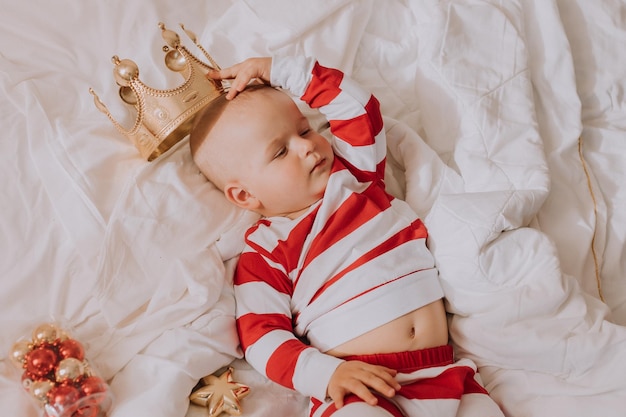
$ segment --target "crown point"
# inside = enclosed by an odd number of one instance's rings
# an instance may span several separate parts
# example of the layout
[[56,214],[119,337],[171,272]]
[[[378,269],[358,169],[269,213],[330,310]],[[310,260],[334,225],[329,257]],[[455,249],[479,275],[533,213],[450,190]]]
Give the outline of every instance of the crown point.
[[162,32],[162,37],[168,45],[172,48],[177,48],[180,44],[180,39],[179,35],[175,32],[171,30],[167,29],[163,23],[160,23],[159,26],[161,28]]
[[119,60],[119,57],[113,72],[115,80],[117,84],[123,87],[129,87],[131,80],[138,78],[139,74],[139,70],[138,67],[134,61],[127,59]]
[[176,49],[171,49],[166,53],[165,58],[165,63],[168,68],[173,71],[178,72],[183,71],[186,67],[186,60],[185,56]]
[[193,43],[197,43],[197,38],[195,34],[195,33],[190,30],[186,29],[182,23],[179,23],[179,24],[181,28],[186,34]]
[[107,114],[108,112],[107,108],[106,107],[102,102],[98,96],[93,89],[90,86],[89,91],[91,95],[92,95],[94,99],[94,103],[97,109],[103,113]]

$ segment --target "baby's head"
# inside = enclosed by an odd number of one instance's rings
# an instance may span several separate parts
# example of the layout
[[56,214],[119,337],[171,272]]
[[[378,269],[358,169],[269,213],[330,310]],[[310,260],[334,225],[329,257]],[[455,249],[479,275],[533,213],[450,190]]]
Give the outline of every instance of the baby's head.
[[209,104],[198,116],[190,137],[190,144],[193,160],[205,176],[223,191],[228,200],[240,207],[252,210],[264,216],[282,216],[295,218],[323,196],[335,157],[330,144],[324,137],[311,128],[307,119],[288,95],[269,86],[256,85],[247,88],[230,101],[222,97]]

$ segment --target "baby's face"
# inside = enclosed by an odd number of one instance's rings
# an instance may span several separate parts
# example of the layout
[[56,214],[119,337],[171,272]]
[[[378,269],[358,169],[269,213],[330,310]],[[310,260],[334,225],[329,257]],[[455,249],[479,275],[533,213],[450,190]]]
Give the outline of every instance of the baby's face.
[[284,93],[271,89],[255,93],[241,110],[223,115],[229,120],[229,135],[234,142],[232,160],[237,164],[238,180],[245,189],[260,202],[260,207],[257,211],[266,216],[284,216],[294,218],[320,199],[324,194],[334,159],[334,155],[330,144],[324,137],[311,128],[307,119],[299,110],[295,103]]

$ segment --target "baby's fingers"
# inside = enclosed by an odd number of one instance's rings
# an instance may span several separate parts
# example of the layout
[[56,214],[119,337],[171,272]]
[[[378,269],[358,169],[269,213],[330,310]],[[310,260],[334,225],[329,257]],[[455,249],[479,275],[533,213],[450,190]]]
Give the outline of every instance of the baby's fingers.
[[[378,391],[388,396],[393,396],[395,392],[401,389],[401,384],[394,378],[397,374],[396,370],[380,366],[376,366],[372,373],[379,377],[374,382],[382,385],[384,391]],[[376,386],[371,387],[378,390]],[[390,387],[393,391],[389,390]]]
[[372,389],[382,394],[387,397],[391,398],[401,389],[401,385],[394,379],[395,373],[391,374],[384,371],[379,372],[375,372],[366,379],[365,378],[363,382]]
[[207,77],[214,79],[225,80],[225,79],[232,80],[230,83],[230,89],[226,96],[227,99],[232,99],[239,93],[244,90],[249,83],[254,79],[259,79],[264,82],[269,82],[269,75],[271,64],[271,58],[250,58],[240,63],[220,70],[211,70],[207,73]]
[[252,78],[241,72],[237,71],[237,66],[218,70],[212,70],[208,71],[207,76],[209,78],[219,80],[232,80],[230,83],[230,88],[226,96],[229,100],[233,98],[240,92],[244,90],[247,84]]
[[347,394],[351,393],[357,396],[362,400],[371,405],[376,405],[378,401],[372,390],[390,398],[394,396],[401,387],[395,378],[397,371],[381,366],[373,365],[358,361],[348,361],[339,365],[332,376],[328,388],[328,394],[333,400],[338,409],[343,405],[343,397]]
[[230,100],[234,98],[234,97],[245,89],[250,79],[242,79],[242,78],[238,76],[235,80],[231,81],[230,86],[230,88],[226,96],[226,99]]
[[356,380],[347,381],[343,386],[330,389],[328,393],[330,398],[334,401],[335,407],[338,409],[342,408],[344,404],[344,396],[350,394],[355,395],[368,404],[373,406],[377,404],[377,398],[369,389],[369,388],[360,381],[355,379]]
[[[351,392],[369,405],[373,406],[377,405],[378,401],[377,397],[363,384],[359,384],[352,389],[351,388]],[[335,401],[335,403],[338,409],[341,407]]]
[[212,79],[221,80],[236,78],[235,77],[237,73],[236,66],[231,67],[218,70],[216,69],[212,69],[207,72],[207,77]]

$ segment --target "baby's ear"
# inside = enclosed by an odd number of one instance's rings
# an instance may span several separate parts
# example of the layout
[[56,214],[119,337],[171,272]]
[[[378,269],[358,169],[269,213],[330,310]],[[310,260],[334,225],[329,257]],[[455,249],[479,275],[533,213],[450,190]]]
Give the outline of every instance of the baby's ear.
[[237,206],[245,209],[254,211],[260,207],[260,203],[257,199],[238,183],[233,182],[231,183],[227,183],[224,188],[224,193],[226,197],[229,201]]

